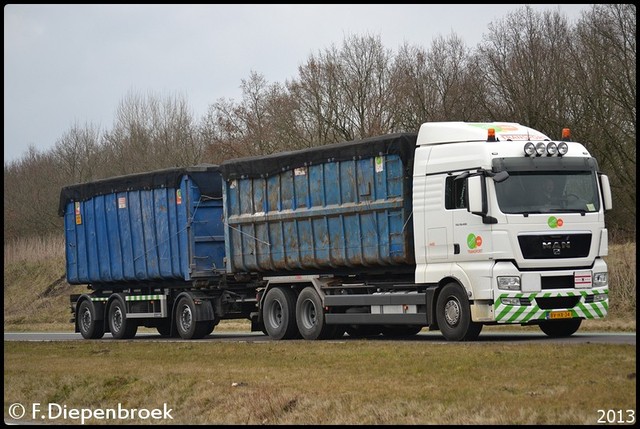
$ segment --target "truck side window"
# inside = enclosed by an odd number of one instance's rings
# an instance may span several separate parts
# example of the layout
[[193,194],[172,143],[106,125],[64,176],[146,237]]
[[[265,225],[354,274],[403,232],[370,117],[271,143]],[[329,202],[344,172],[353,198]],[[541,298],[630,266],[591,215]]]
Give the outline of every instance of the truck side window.
[[466,194],[466,190],[467,180],[454,180],[454,176],[450,176],[446,178],[445,189],[445,209],[456,209],[467,208]]

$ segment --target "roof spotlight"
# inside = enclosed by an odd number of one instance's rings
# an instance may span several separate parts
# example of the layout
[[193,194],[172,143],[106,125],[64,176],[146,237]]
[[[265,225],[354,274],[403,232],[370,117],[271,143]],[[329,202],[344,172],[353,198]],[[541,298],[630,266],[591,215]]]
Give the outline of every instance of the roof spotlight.
[[561,156],[565,155],[568,151],[568,144],[564,142],[560,142],[557,147],[558,151],[558,155]]
[[558,149],[556,143],[552,142],[551,142],[547,144],[547,154],[548,156],[552,156],[558,153]]
[[531,142],[527,142],[524,146],[524,151],[525,155],[531,157],[536,155],[536,150],[535,145]]
[[544,155],[546,152],[546,146],[544,142],[538,142],[535,147],[536,149],[537,155],[540,156]]

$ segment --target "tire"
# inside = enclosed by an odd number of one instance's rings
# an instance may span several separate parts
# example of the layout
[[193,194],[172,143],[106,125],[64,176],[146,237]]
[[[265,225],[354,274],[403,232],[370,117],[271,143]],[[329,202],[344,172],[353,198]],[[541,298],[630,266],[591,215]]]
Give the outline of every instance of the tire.
[[83,300],[79,306],[77,312],[77,322],[78,328],[83,338],[88,339],[99,339],[103,337],[105,331],[103,320],[96,320],[96,310],[92,303],[88,300]]
[[402,325],[386,325],[382,327],[381,331],[383,335],[394,338],[405,337],[409,337],[417,335],[421,331],[423,327],[422,326]]
[[268,335],[272,338],[277,340],[286,339],[293,339],[300,335],[296,320],[296,299],[295,292],[291,289],[287,287],[275,287],[270,289],[265,297],[263,305],[263,324]]
[[482,329],[482,324],[476,323],[471,320],[471,312],[468,298],[463,288],[456,283],[449,283],[443,287],[437,298],[436,309],[436,317],[439,329],[445,338],[450,341],[472,341],[477,339]]
[[179,336],[184,339],[200,339],[212,332],[214,326],[213,321],[195,321],[196,314],[195,305],[190,297],[182,297],[177,303],[175,316],[176,326],[176,330]]
[[298,296],[296,304],[296,322],[302,338],[309,340],[320,340],[324,339],[335,338],[338,332],[338,325],[327,325],[325,321],[324,312],[324,308],[320,297],[313,287],[305,287]]
[[122,299],[118,298],[112,301],[109,307],[108,318],[109,329],[113,337],[117,339],[129,339],[135,336],[139,325],[134,320],[126,318],[126,308]]
[[548,336],[554,338],[568,337],[574,334],[579,328],[583,319],[577,318],[572,319],[549,321],[545,321],[540,323],[540,329]]

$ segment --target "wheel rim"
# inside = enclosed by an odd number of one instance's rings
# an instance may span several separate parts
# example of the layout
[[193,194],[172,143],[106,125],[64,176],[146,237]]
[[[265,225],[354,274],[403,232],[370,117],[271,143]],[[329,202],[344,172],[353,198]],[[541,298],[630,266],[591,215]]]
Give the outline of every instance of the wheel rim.
[[193,321],[191,310],[189,306],[188,305],[184,305],[181,312],[180,323],[183,332],[187,332],[190,328]]
[[88,332],[91,326],[92,320],[91,313],[89,309],[85,308],[82,313],[81,316],[81,320],[80,322],[82,331],[84,332]]
[[274,300],[269,310],[268,319],[271,326],[277,328],[281,326],[283,322],[283,311],[281,303],[277,300]]
[[115,332],[119,332],[121,330],[123,322],[123,317],[121,308],[118,306],[116,306],[112,318],[112,325],[113,329]]
[[313,328],[317,322],[317,313],[316,308],[314,304],[311,300],[306,300],[302,303],[301,310],[301,321],[305,329],[309,329]]
[[447,301],[444,308],[444,317],[447,324],[451,326],[454,326],[458,324],[460,320],[461,309],[461,305],[459,301],[454,297],[450,297]]

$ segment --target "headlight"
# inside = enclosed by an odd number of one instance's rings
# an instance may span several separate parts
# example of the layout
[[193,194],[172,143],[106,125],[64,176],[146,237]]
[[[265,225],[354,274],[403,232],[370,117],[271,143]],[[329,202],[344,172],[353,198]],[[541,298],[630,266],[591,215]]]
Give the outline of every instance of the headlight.
[[602,302],[607,300],[608,299],[608,295],[606,294],[595,294],[593,300],[593,302]]
[[521,304],[520,298],[514,297],[502,297],[501,300],[501,302],[503,305],[520,306]]
[[520,290],[521,286],[520,277],[518,276],[499,276],[497,279],[498,289],[505,290]]
[[602,272],[598,273],[595,273],[593,277],[593,285],[594,287],[598,287],[607,286],[608,284],[608,273],[606,272]]

